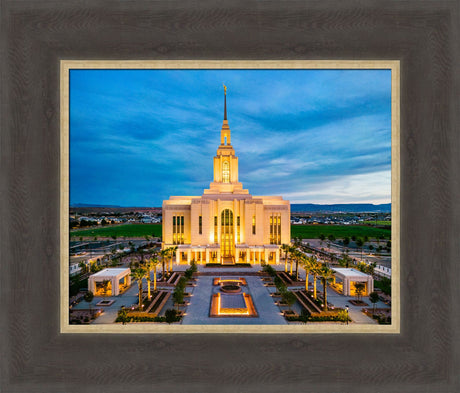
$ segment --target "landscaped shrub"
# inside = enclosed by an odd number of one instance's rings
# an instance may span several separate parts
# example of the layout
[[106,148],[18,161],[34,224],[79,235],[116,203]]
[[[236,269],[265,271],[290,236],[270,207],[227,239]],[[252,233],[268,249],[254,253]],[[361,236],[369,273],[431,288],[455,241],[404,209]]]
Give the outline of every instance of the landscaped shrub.
[[169,324],[173,322],[177,322],[181,320],[181,317],[175,309],[167,309],[165,312],[165,322],[167,322]]
[[388,295],[391,295],[391,279],[387,278],[384,277],[383,279],[377,280],[374,281],[374,288],[378,288],[382,290],[382,292]]
[[275,277],[276,275],[276,270],[270,265],[264,265],[263,267],[263,271],[269,274],[270,276]]
[[184,274],[186,279],[189,280],[190,280],[195,272],[197,272],[197,266],[195,262],[196,261],[192,261],[190,267],[187,269],[186,269]]

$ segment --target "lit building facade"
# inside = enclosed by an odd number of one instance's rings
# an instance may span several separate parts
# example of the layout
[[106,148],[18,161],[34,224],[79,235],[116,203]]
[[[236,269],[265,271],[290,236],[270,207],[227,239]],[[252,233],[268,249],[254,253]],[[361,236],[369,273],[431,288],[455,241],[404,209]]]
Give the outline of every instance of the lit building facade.
[[280,263],[280,245],[290,243],[290,203],[279,196],[253,196],[243,187],[238,178],[238,159],[231,144],[231,134],[227,118],[226,101],[226,89],[225,87],[224,104],[224,117],[219,145],[214,160],[213,180],[201,196],[171,196],[169,200],[163,201],[162,212],[163,221],[162,230],[163,248],[177,246],[176,257],[176,264],[189,264],[193,259],[197,264],[212,263],[226,264],[243,263]]

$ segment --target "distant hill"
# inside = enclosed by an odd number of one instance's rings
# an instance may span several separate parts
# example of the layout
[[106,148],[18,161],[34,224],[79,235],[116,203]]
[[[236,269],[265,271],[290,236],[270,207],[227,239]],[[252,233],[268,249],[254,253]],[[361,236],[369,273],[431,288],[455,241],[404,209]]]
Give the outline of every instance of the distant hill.
[[117,208],[122,206],[116,205],[112,205],[94,204],[76,203],[75,204],[71,204],[70,207],[86,207],[105,208]]
[[[325,213],[391,213],[391,203],[387,204],[377,204],[379,205],[371,204],[291,204],[291,213],[314,213],[312,212]],[[96,212],[102,209],[105,211],[110,210],[116,212],[125,212],[132,211],[143,212],[148,211],[161,212],[161,207],[126,207],[111,205],[75,203],[69,207],[79,212],[86,211]]]
[[324,213],[341,213],[339,212],[348,213],[391,213],[391,203],[387,204],[377,204],[379,205],[371,204],[317,204],[291,204],[291,213],[319,212]]

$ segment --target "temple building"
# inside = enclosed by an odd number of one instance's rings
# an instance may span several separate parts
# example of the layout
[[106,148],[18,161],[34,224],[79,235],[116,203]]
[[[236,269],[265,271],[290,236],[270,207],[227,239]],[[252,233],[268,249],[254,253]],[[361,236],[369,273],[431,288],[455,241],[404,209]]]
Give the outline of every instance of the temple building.
[[163,221],[162,230],[163,248],[177,246],[176,257],[176,264],[189,264],[193,259],[197,264],[212,263],[226,264],[243,263],[280,263],[280,245],[290,243],[290,203],[279,196],[251,196],[238,179],[238,158],[231,144],[231,133],[227,118],[226,89],[224,85],[224,117],[221,133],[220,144],[213,160],[214,168],[214,177],[209,189],[205,189],[202,196],[171,196],[169,200],[163,201]]

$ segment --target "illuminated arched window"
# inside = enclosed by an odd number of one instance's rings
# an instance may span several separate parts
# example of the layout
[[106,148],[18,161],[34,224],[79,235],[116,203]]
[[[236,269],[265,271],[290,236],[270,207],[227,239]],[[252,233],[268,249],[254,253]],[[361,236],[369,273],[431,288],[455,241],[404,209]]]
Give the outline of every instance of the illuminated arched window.
[[228,161],[224,161],[222,167],[222,178],[224,183],[229,183],[230,181],[230,172],[229,163]]

